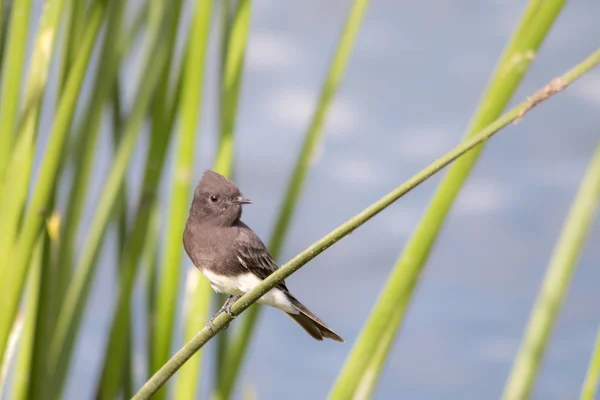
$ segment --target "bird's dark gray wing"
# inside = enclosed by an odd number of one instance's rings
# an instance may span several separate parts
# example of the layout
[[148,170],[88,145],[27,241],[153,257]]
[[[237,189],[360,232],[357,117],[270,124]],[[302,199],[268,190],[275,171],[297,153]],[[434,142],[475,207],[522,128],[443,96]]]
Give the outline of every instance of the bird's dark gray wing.
[[[240,221],[239,231],[236,242],[237,257],[241,264],[247,269],[263,280],[272,273],[278,269],[278,266],[271,256],[263,243],[257,235],[248,227]],[[276,287],[288,291],[284,281]]]

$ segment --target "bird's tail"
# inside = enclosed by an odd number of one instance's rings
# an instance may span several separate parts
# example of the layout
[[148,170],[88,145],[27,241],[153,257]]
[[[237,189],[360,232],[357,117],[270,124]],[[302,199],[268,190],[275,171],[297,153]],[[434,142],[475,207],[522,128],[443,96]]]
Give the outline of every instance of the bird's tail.
[[324,337],[340,342],[345,342],[342,338],[334,332],[321,320],[290,294],[287,293],[288,297],[292,304],[300,313],[286,313],[310,335],[317,340],[322,341]]

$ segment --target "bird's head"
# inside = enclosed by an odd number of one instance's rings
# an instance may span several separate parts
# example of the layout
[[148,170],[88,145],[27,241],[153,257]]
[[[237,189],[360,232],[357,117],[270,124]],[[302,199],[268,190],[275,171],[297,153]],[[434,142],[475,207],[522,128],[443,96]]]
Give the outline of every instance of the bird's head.
[[219,226],[230,226],[240,219],[242,212],[242,204],[251,204],[251,201],[243,197],[239,189],[234,183],[223,176],[213,171],[207,170],[198,184],[194,192],[194,197],[190,211],[190,214],[200,218],[201,222]]

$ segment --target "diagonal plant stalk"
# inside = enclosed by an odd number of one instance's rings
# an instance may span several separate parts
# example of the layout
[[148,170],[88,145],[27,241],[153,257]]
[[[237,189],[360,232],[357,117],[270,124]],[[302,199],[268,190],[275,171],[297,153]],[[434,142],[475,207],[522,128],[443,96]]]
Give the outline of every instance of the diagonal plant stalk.
[[[74,249],[77,241],[77,236],[88,191],[99,135],[102,113],[110,92],[110,86],[103,82],[112,82],[115,78],[119,64],[130,45],[117,40],[122,34],[122,22],[123,4],[113,4],[108,24],[97,73],[96,82],[92,90],[91,99],[81,123],[77,128],[76,147],[74,161],[74,177],[70,188],[58,258],[57,274],[60,278],[58,292],[62,298],[71,280]],[[139,28],[134,27],[127,37],[135,37]]]
[[[479,147],[452,166],[444,177],[425,213],[397,262],[376,304],[351,352],[330,393],[330,399],[369,398],[374,390],[396,335],[404,319],[405,313],[421,272],[453,203],[475,164],[483,147]],[[515,91],[533,59],[547,33],[564,5],[564,1],[547,2],[540,0],[531,0],[527,7],[514,34],[508,44],[499,62],[467,132],[468,138],[499,116]]]
[[16,315],[33,249],[41,231],[47,206],[51,200],[51,196],[61,160],[65,141],[88,63],[93,45],[103,18],[106,4],[104,0],[96,0],[91,7],[88,23],[82,39],[80,55],[77,59],[70,74],[66,88],[58,106],[56,117],[52,126],[48,144],[41,164],[39,177],[36,183],[29,207],[25,215],[21,231],[15,246],[11,250],[10,255],[0,261],[0,265],[11,259],[11,268],[7,271],[6,278],[0,281],[0,293],[2,293],[2,305],[3,311],[0,315],[0,354],[4,353],[9,333],[14,319]]
[[[144,287],[146,308],[145,319],[145,325],[142,327],[146,329],[147,339],[146,348],[147,360],[150,360],[152,353],[152,344],[151,335],[156,307],[157,279],[157,273],[159,262],[160,235],[159,208],[155,203],[151,212],[149,228],[145,239],[145,243],[142,256],[142,260],[145,265],[144,274]],[[148,373],[143,376],[150,376],[152,373]],[[146,362],[148,367],[151,362]]]
[[28,372],[28,379],[31,384],[27,392],[27,398],[32,400],[45,397],[49,393],[51,386],[47,369],[48,353],[47,338],[51,336],[58,309],[56,294],[55,269],[53,263],[55,259],[60,239],[60,230],[61,220],[60,215],[56,210],[46,222],[46,239],[44,244],[41,271],[40,283],[36,313],[35,329],[31,365]]
[[68,76],[70,70],[73,64],[77,54],[81,40],[81,35],[85,26],[86,18],[85,14],[86,2],[78,0],[67,0],[62,12],[64,16],[65,26],[65,32],[62,43],[62,54],[59,74],[60,92],[64,89]]
[[599,328],[596,338],[595,344],[586,375],[581,391],[580,400],[594,400],[596,397],[596,393],[600,379],[600,330]]
[[[220,96],[221,103],[219,144],[214,166],[214,170],[227,177],[231,177],[234,163],[234,140],[235,126],[240,90],[246,45],[251,22],[251,0],[240,0],[233,14],[230,31],[227,37],[226,51],[223,62],[223,69]],[[190,340],[196,333],[202,329],[209,314],[210,302],[213,292],[207,280],[196,276],[189,283],[189,287],[194,287],[193,291],[189,291],[187,312],[185,320],[185,341]],[[200,351],[182,370],[179,378],[176,383],[175,394],[176,399],[195,399],[198,388],[198,378],[200,371],[202,354]],[[214,372],[218,374],[219,368],[218,363]],[[190,272],[199,275],[199,271],[194,270]]]
[[[308,129],[281,206],[278,215],[268,248],[275,259],[279,257],[286,236],[296,207],[301,195],[304,184],[316,149],[323,136],[323,127],[327,113],[337,91],[347,65],[360,27],[370,0],[355,0],[348,15],[335,52],[330,64],[328,72],[322,87],[318,103]],[[225,369],[221,376],[216,398],[225,400],[230,398],[245,355],[248,349],[261,309],[259,305],[254,305],[247,313],[243,321],[241,328],[228,347],[224,364]]]
[[529,398],[557,318],[566,295],[587,237],[591,228],[600,203],[600,142],[599,142],[580,186],[553,254],[531,315],[519,350],[504,390],[503,399],[510,400],[525,399]]
[[[42,258],[44,237],[41,237],[35,249],[32,258],[32,264],[29,273],[25,306],[25,319],[18,349],[18,357],[15,369],[11,398],[15,400],[27,400],[33,383],[30,373],[32,365],[33,357],[32,353],[34,346],[36,328],[37,310],[40,291],[40,284],[42,272]],[[2,390],[0,386],[0,394]]]
[[[124,343],[123,350],[120,349],[119,355],[123,355],[123,360],[121,364],[114,363],[115,366],[119,365],[121,374],[117,382],[119,386],[116,391],[126,398],[133,394],[132,334],[132,323],[131,318],[127,318],[123,323],[124,335]],[[125,251],[127,245],[128,233],[128,187],[127,178],[124,178],[121,188],[117,197],[113,218],[116,230],[117,252],[120,258]],[[110,105],[111,111],[111,118],[113,134],[113,151],[117,151],[120,140],[119,134],[122,133],[123,120],[121,100],[121,88],[118,75],[113,83]],[[117,266],[116,271],[119,277],[119,285],[121,285],[127,273],[127,269],[125,264],[121,263]],[[121,312],[117,303],[116,313]],[[114,397],[118,397],[116,393]]]
[[3,64],[4,44],[4,33],[5,29],[4,10],[5,7],[4,0],[0,0],[0,71]]
[[10,368],[18,350],[18,341],[22,334],[24,327],[25,322],[22,314],[20,313],[16,318],[11,331],[8,342],[6,351],[0,364],[0,393],[3,393],[8,375],[9,368]]
[[40,398],[36,396],[36,389],[41,386],[41,381],[36,381],[37,368],[35,364],[38,359],[35,353],[41,348],[40,343],[43,338],[39,335],[40,325],[44,319],[41,307],[46,287],[44,279],[51,275],[49,265],[51,253],[50,249],[55,246],[59,238],[59,231],[60,219],[58,213],[54,213],[46,222],[46,229],[36,245],[35,252],[32,259],[32,265],[29,274],[25,313],[25,321],[19,349],[19,357],[16,368],[13,383],[12,399],[21,400]]
[[[181,99],[181,95],[183,84],[183,70],[186,63],[187,55],[183,54],[183,59],[177,71],[177,80],[174,92],[169,97],[169,73],[165,73],[162,78],[153,106],[152,132],[151,135],[156,138],[164,132],[169,132],[169,136],[172,136],[174,122],[179,110],[179,106]],[[152,361],[155,348],[155,340],[154,340],[157,321],[156,311],[158,290],[158,257],[160,253],[159,241],[154,241],[153,244],[158,247],[151,252],[149,248],[144,250],[144,254],[150,264],[148,273],[147,312],[147,348],[148,356],[147,371],[150,376],[153,373],[152,366]],[[156,6],[151,2],[148,15],[151,23],[154,24],[155,16],[157,13],[153,11]],[[165,148],[169,143],[165,142]]]
[[[512,122],[520,119],[535,106],[561,91],[595,66],[600,62],[600,48],[582,62],[560,77],[555,79],[551,83],[534,94],[532,98],[523,102],[477,133],[468,138],[398,187],[364,210],[320,239],[269,276],[251,291],[247,293],[234,303],[230,309],[236,317],[272,288],[285,279],[340,240],[368,221],[391,204],[429,178],[449,164],[471,150],[477,148],[500,130]],[[133,399],[138,400],[150,398],[189,358],[229,323],[233,319],[226,313],[222,313],[213,321],[214,331],[204,328],[189,342],[183,347],[157,372],[152,376],[136,394]]]
[[[2,74],[0,93],[0,199],[4,192],[3,186],[4,178],[13,146],[13,136],[16,130],[17,113],[20,97],[20,86],[24,69],[31,9],[32,0],[13,0],[11,10],[6,49],[3,55]],[[4,21],[0,20],[0,24]]]
[[[26,203],[30,173],[33,162],[39,115],[45,90],[53,52],[56,34],[59,27],[60,17],[60,12],[65,0],[54,0],[48,2],[41,17],[40,25],[31,58],[29,74],[25,91],[23,109],[19,117],[18,134],[15,138],[12,154],[4,176],[0,175],[0,204],[0,254],[8,254],[9,250],[14,244],[14,240],[18,233],[21,216]],[[0,277],[4,275],[5,271],[0,270]]]
[[128,118],[124,125],[119,147],[103,188],[89,231],[82,247],[82,251],[75,269],[75,274],[67,291],[64,302],[50,346],[50,371],[57,371],[61,376],[52,378],[58,385],[62,385],[67,371],[72,351],[72,344],[79,328],[87,300],[92,279],[97,265],[96,261],[107,226],[110,221],[125,174],[139,135],[141,125],[147,112],[163,68],[167,62],[168,49],[167,36],[163,34],[165,28],[161,27],[159,32],[150,35],[145,67],[134,105]]
[[[196,138],[203,92],[206,51],[208,45],[212,0],[196,1],[193,21],[189,36],[181,94],[181,121],[177,144],[176,161],[171,192],[172,194],[167,227],[166,247],[160,270],[157,311],[157,319],[154,325],[153,346],[151,369],[156,370],[168,359],[172,340],[176,308],[176,302],[180,279],[181,266],[181,233],[184,227],[193,170]],[[157,399],[165,398],[165,390],[157,394]]]

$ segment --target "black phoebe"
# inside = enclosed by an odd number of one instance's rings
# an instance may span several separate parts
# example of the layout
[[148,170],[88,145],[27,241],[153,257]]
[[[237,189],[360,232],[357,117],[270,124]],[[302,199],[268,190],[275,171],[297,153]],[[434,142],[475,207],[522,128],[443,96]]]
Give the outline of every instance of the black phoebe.
[[[242,295],[248,292],[278,268],[262,241],[251,229],[240,220],[242,212],[242,204],[248,204],[252,202],[244,198],[235,184],[218,173],[208,170],[204,174],[195,191],[183,238],[184,247],[191,260],[210,282],[211,286],[216,292],[230,294],[229,298],[217,315],[221,312],[231,313],[230,306]],[[326,337],[343,343],[342,338],[335,333],[322,321],[291,295],[284,282],[280,284],[261,297],[258,302],[280,309],[292,318],[315,339],[320,340]]]

